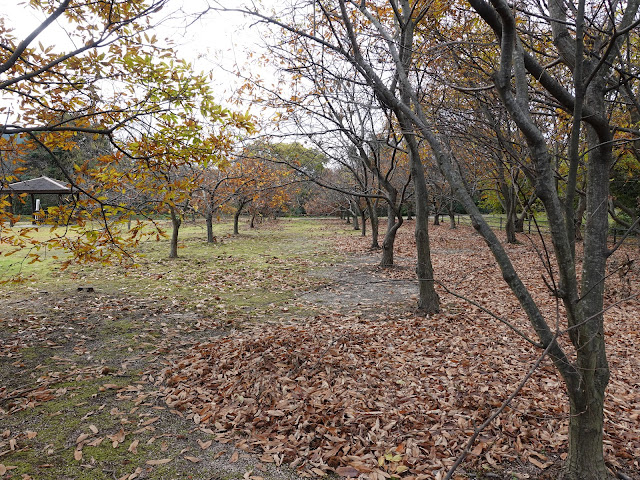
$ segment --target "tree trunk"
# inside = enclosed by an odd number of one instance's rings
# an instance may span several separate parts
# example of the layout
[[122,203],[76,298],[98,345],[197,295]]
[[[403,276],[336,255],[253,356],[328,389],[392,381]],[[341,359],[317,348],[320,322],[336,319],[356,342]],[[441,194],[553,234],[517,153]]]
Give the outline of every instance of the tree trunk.
[[[417,265],[416,270],[419,286],[418,310],[427,314],[440,312],[440,300],[435,288],[433,269],[430,254],[430,245],[428,232],[429,212],[428,194],[424,172],[417,143],[414,135],[405,133],[405,138],[409,147],[410,166],[414,189],[416,209],[415,214],[415,234],[417,253]],[[413,125],[401,115],[400,122],[405,132],[413,131]]]
[[[604,461],[603,446],[603,417],[604,393],[609,380],[609,369],[606,357],[603,321],[604,289],[607,256],[608,210],[601,205],[609,199],[609,169],[613,162],[612,135],[597,134],[589,125],[586,130],[590,156],[587,166],[586,221],[584,236],[584,254],[579,315],[573,321],[569,320],[569,327],[573,327],[570,337],[577,354],[576,361],[581,381],[575,385],[568,384],[570,403],[569,453],[565,467],[567,480],[587,480],[604,479],[609,477]],[[596,91],[591,98],[590,105],[599,105],[603,112],[604,80],[599,79],[589,87]]]
[[569,434],[569,451],[565,466],[565,480],[592,480],[609,478],[603,455],[603,419],[604,391],[598,391],[585,385],[586,389],[581,388],[569,393],[570,401]]
[[379,225],[379,221],[376,208],[371,199],[367,198],[367,209],[369,213],[372,234],[371,235],[372,238],[371,243],[371,249],[381,249],[378,241],[379,230],[378,232]]
[[451,203],[448,208],[448,212],[450,223],[450,229],[455,229],[457,228],[455,214],[453,206],[453,201],[451,201]]
[[357,210],[354,208],[352,212],[353,218],[353,230],[360,230],[358,215]]
[[451,212],[449,212],[450,228],[451,229],[455,229],[457,228],[455,214]]
[[169,258],[178,258],[178,243],[179,229],[181,225],[182,221],[179,215],[176,211],[175,207],[171,206],[170,211],[172,223],[172,233],[170,243],[170,251]]
[[[433,226],[438,226],[440,225],[440,221],[439,214],[438,210],[436,210],[434,216]],[[417,205],[418,201],[416,201],[416,203]],[[417,213],[416,211],[416,215],[417,217]],[[416,210],[418,210],[417,208]]]
[[582,241],[582,231],[583,217],[586,210],[586,198],[584,195],[580,195],[578,200],[578,204],[576,212],[574,217],[575,223],[575,237],[576,241]]
[[215,238],[213,234],[213,211],[208,211],[206,215],[206,223],[207,239],[207,243],[215,243]]
[[234,216],[234,235],[238,235],[239,233],[239,218],[241,214],[244,204],[240,204],[236,209]]
[[255,213],[251,215],[250,222],[250,227],[251,229],[255,228],[255,221],[256,215]]
[[512,213],[508,213],[506,219],[506,224],[505,228],[507,240],[507,243],[512,244],[516,244],[517,242],[515,219]]
[[365,209],[361,209],[360,211],[361,223],[362,224],[361,231],[361,236],[366,236],[366,211]]
[[382,245],[382,257],[379,266],[385,268],[392,267],[394,264],[394,245],[397,231],[403,223],[402,215],[396,215],[390,201],[388,204],[387,224],[387,228]]
[[508,194],[505,200],[506,212],[506,224],[505,228],[507,240],[507,243],[512,244],[517,244],[516,228],[517,214],[516,209],[515,200],[512,195]]

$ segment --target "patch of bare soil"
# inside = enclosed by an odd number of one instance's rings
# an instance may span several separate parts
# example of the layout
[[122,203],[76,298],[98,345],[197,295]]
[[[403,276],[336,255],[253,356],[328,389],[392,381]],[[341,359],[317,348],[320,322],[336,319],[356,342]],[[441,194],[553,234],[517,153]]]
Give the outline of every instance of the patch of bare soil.
[[[393,268],[379,268],[380,257],[376,251],[365,255],[357,255],[349,256],[349,261],[313,272],[318,276],[331,282],[326,286],[298,297],[300,300],[312,303],[320,307],[329,308],[344,312],[374,310],[379,313],[394,311],[400,309],[405,310],[417,302],[417,281],[410,276],[414,267],[405,259],[400,260]],[[389,278],[390,274],[400,275],[401,278]]]

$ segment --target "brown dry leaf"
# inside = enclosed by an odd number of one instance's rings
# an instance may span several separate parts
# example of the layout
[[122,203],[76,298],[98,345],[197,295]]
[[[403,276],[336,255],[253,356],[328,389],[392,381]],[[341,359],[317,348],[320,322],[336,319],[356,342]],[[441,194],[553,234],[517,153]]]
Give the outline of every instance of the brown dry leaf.
[[239,457],[238,451],[234,451],[231,456],[230,459],[230,463],[234,463],[238,461]]
[[107,438],[109,438],[112,442],[112,444],[113,448],[117,448],[119,444],[123,442],[126,436],[126,435],[122,426],[120,430],[117,434],[112,435],[108,435]]
[[349,478],[354,478],[359,476],[360,472],[356,469],[352,467],[348,466],[346,467],[339,467],[335,469],[336,473],[341,476]]
[[170,458],[163,458],[165,459],[151,460],[146,461],[146,464],[149,465],[155,466],[158,465],[162,465],[168,463],[173,460]]
[[91,430],[93,434],[97,434],[99,431],[97,427],[95,425],[91,424],[90,426],[89,424],[89,429]]
[[142,422],[141,426],[146,426],[150,425],[154,423],[160,419],[160,417],[152,417],[154,418],[150,418],[143,422]]
[[137,467],[135,471],[134,472],[130,474],[126,474],[118,479],[119,480],[133,480],[139,476],[143,471],[142,467]]
[[31,431],[27,431],[25,432],[28,439],[32,439],[36,437],[37,436],[37,432]]
[[195,457],[191,456],[184,456],[185,459],[193,463],[197,463],[201,461],[203,460],[200,458]]
[[83,454],[81,450],[75,450],[74,453],[74,459],[77,461],[81,461],[83,457]]
[[474,455],[481,455],[485,445],[484,443],[479,443],[473,448],[474,449],[470,452]]
[[136,440],[132,441],[129,447],[128,446],[128,451],[134,454],[137,454],[137,447],[139,443],[139,441],[137,438]]
[[212,444],[213,443],[212,440],[204,441],[204,442],[199,439],[197,439],[197,443],[198,443],[202,450],[208,449]]
[[81,433],[76,440],[76,444],[78,444],[82,442],[90,437],[90,435],[86,433]]
[[104,384],[103,387],[105,389],[118,389],[121,387],[116,384]]
[[553,465],[553,462],[547,462],[543,463],[538,460],[534,457],[530,456],[528,460],[530,463],[539,468],[543,470],[547,468],[552,465]]
[[87,442],[86,446],[96,447],[100,445],[104,439],[104,437],[100,437],[95,439],[90,442]]
[[3,476],[7,471],[7,469],[5,465],[4,464],[0,464],[0,476]]

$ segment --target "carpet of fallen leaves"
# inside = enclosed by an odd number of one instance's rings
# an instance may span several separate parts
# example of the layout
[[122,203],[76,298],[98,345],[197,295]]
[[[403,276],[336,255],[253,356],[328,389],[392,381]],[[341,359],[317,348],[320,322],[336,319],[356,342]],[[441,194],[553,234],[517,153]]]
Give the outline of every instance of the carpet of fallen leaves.
[[[391,310],[383,302],[376,308],[326,309],[310,318],[256,325],[196,344],[189,351],[173,352],[157,380],[163,400],[174,411],[214,432],[220,441],[234,441],[240,449],[259,452],[264,463],[292,463],[302,475],[321,476],[333,471],[342,477],[440,479],[452,465],[476,427],[511,394],[541,353],[483,310],[441,289],[442,313],[427,318],[413,313],[409,297],[406,311]],[[561,382],[549,361],[545,360],[511,405],[482,433],[459,472],[461,479],[466,472],[507,472],[511,478],[550,478],[566,456],[567,428],[567,401]],[[611,374],[606,400],[605,453],[610,468],[633,476],[640,468],[640,359],[636,353],[640,338],[640,305],[637,298],[640,274],[637,263],[638,249],[634,246],[617,251],[607,281],[606,331]],[[511,297],[482,240],[468,227],[441,226],[430,229],[435,278],[450,290],[491,311],[533,337],[519,306]],[[507,246],[518,270],[551,323],[562,322],[562,308],[556,304],[542,279],[543,241],[522,236],[520,245]],[[398,268],[378,271],[371,256],[371,284],[393,291],[394,282],[410,278],[415,263],[411,227],[403,227],[396,243]],[[335,236],[336,245],[343,253],[363,255],[371,241],[353,236]],[[353,284],[355,289],[371,285]]]

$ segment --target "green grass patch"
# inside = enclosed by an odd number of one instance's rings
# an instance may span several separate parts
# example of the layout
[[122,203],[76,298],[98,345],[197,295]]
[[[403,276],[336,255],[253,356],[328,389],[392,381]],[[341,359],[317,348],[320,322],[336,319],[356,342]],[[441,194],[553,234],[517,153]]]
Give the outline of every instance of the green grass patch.
[[[142,242],[135,252],[130,252],[138,265],[131,269],[120,265],[89,265],[73,266],[61,272],[58,263],[52,259],[31,265],[25,272],[33,275],[29,283],[12,287],[16,291],[26,293],[31,289],[53,291],[89,286],[100,292],[167,299],[174,299],[191,307],[230,304],[240,307],[252,307],[285,301],[292,296],[291,285],[298,285],[301,290],[309,285],[308,271],[317,265],[338,260],[325,239],[326,232],[321,222],[307,219],[281,219],[276,222],[263,224],[257,229],[243,231],[239,236],[230,235],[233,226],[228,222],[216,223],[214,232],[219,242],[211,244],[206,243],[206,232],[203,224],[185,224],[180,231],[179,259],[168,259],[169,239]],[[169,228],[165,222],[162,227]],[[10,257],[14,261],[19,259]]]

